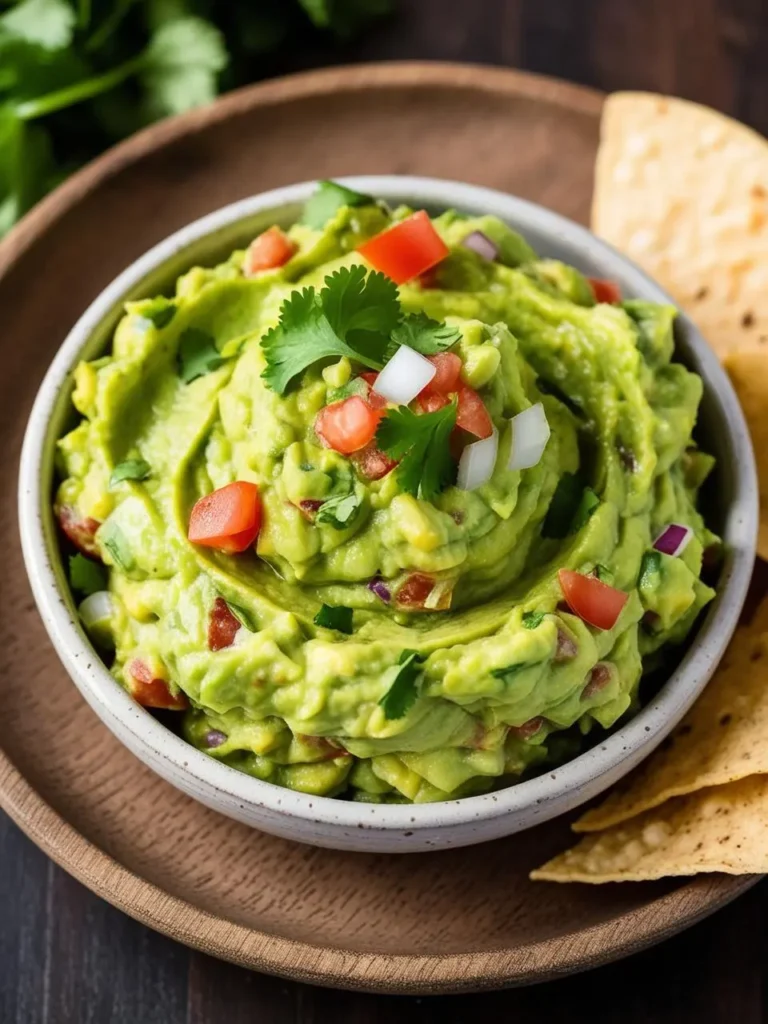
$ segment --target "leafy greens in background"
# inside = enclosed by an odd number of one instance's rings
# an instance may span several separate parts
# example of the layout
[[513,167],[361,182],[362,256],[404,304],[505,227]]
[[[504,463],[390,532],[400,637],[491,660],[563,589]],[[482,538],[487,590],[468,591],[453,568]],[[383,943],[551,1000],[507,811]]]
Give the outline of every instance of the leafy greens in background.
[[345,39],[391,8],[392,0],[0,0],[0,237],[37,201],[78,166],[120,139],[161,117],[182,112],[210,101],[220,92],[281,70],[279,59],[307,44],[318,31]]

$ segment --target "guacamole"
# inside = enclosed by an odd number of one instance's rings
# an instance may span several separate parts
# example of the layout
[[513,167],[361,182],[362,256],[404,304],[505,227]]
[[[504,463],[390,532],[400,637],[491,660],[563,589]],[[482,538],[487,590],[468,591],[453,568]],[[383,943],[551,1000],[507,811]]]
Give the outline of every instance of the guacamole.
[[697,509],[697,492],[713,463],[691,440],[703,387],[699,377],[673,360],[674,309],[628,298],[560,263],[539,258],[519,235],[495,218],[394,210],[333,183],[323,183],[296,225],[270,229],[215,268],[193,267],[178,280],[174,294],[128,303],[107,355],[76,368],[73,402],[82,419],[58,444],[61,478],[54,505],[70,554],[71,582],[85,623],[116,677],[142,705],[173,711],[188,742],[236,769],[297,791],[374,802],[425,802],[478,794],[564,760],[637,707],[640,676],[672,645],[683,641],[713,592],[700,578],[703,552],[717,544]]

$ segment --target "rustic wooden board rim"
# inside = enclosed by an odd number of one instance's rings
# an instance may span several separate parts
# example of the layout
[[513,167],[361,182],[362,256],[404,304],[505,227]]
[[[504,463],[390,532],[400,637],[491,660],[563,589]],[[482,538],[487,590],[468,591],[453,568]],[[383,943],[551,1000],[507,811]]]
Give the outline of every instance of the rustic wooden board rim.
[[[318,984],[380,992],[427,993],[467,991],[541,981],[598,965],[634,953],[693,924],[754,885],[758,877],[701,876],[623,916],[558,938],[518,946],[455,954],[388,955],[315,945],[271,934],[221,918],[167,893],[122,865],[84,837],[42,798],[4,753],[0,752],[0,805],[46,854],[103,898],[140,921],[190,946],[251,968]],[[8,274],[17,259],[89,191],[163,146],[255,107],[275,105],[329,91],[350,91],[398,86],[464,87],[492,94],[543,98],[553,105],[597,116],[603,100],[599,93],[581,87],[523,73],[474,65],[411,62],[364,65],[311,72],[276,80],[235,92],[213,105],[150,128],[113,149],[82,170],[36,207],[0,245],[0,279]]]

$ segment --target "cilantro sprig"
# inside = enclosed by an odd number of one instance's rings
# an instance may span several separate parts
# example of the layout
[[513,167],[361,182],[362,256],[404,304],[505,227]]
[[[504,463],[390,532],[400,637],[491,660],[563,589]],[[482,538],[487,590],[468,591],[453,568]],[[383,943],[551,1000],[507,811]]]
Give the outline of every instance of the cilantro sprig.
[[399,667],[389,688],[379,701],[386,719],[393,720],[401,718],[408,712],[415,702],[418,696],[418,682],[422,672],[422,668],[425,657],[418,652],[406,649],[402,651],[398,663]]
[[0,4],[0,237],[39,199],[79,164],[99,154],[123,137],[168,114],[177,114],[211,101],[225,84],[228,88],[244,85],[272,66],[274,50],[290,56],[297,44],[307,45],[309,33],[346,38],[392,7],[390,0],[291,0],[214,2],[198,0],[3,0]]
[[319,360],[334,356],[344,356],[377,370],[382,368],[390,335],[399,320],[400,310],[396,284],[379,272],[368,273],[363,265],[342,268],[327,277],[323,288],[318,294],[312,286],[292,293],[281,305],[279,323],[262,338],[261,343],[267,365],[262,375],[266,385],[279,394],[284,394],[291,381],[306,368]]
[[456,423],[457,406],[455,401],[439,410],[419,415],[403,406],[389,410],[379,425],[376,436],[376,442],[379,448],[399,463],[397,470],[398,483],[403,491],[426,500],[432,500],[453,481],[456,469],[449,447],[450,435]]

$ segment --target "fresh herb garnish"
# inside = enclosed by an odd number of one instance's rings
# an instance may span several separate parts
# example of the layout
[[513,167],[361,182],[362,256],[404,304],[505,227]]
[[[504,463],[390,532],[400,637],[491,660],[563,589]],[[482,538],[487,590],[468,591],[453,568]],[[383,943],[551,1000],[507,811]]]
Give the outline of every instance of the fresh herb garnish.
[[386,719],[393,720],[402,718],[414,704],[418,695],[417,681],[422,671],[422,666],[425,659],[423,655],[413,650],[404,650],[401,654],[398,662],[399,668],[389,688],[379,701]]
[[326,500],[317,511],[315,518],[315,523],[326,523],[337,529],[346,529],[356,517],[361,505],[361,499],[353,493],[348,495],[338,496]]
[[317,45],[322,35],[346,38],[390,8],[389,0],[280,0],[221,3],[180,0],[5,0],[0,9],[0,236],[40,198],[80,164],[153,120],[171,114],[177,114],[211,101],[223,86],[237,88],[263,75],[265,61],[290,57],[298,45]]
[[405,345],[426,356],[436,354],[449,348],[460,339],[461,333],[458,328],[433,320],[424,313],[416,313],[405,316],[400,324],[392,331],[392,340],[399,345]]
[[528,611],[523,614],[522,619],[522,625],[526,628],[532,630],[538,628],[545,616],[545,614],[541,612]]
[[115,565],[123,571],[129,571],[134,567],[135,561],[129,544],[122,530],[116,524],[110,523],[102,527],[100,539],[103,545],[110,554]]
[[69,557],[69,578],[72,589],[86,597],[92,594],[105,589],[107,585],[107,574],[104,566],[78,553]]
[[585,487],[570,526],[570,533],[578,532],[588,521],[601,502],[595,492],[589,487]]
[[[335,215],[338,210],[345,206],[355,207],[372,204],[375,200],[370,196],[358,192],[331,180],[320,180],[316,190],[305,205],[300,222],[314,229],[322,229],[329,219]],[[314,7],[328,6],[328,0],[310,0]]]
[[400,461],[397,470],[398,482],[403,491],[426,500],[433,500],[455,477],[455,466],[449,447],[449,439],[456,422],[456,402],[452,403],[434,412],[417,415],[405,406],[389,410],[378,427],[376,441],[378,447],[392,458]]
[[233,602],[224,599],[231,613],[246,630],[253,633],[257,632],[257,628],[249,612]]
[[353,616],[352,609],[342,606],[331,606],[323,604],[314,618],[314,623],[324,628],[331,629],[347,634],[352,634],[353,630],[352,620]]
[[638,586],[640,589],[653,587],[655,583],[655,577],[660,573],[662,561],[662,557],[660,552],[654,550],[652,551],[647,551],[643,554],[638,581]]
[[523,662],[491,670],[491,676],[501,679],[506,682],[508,682],[522,671],[530,667],[532,663]]
[[390,335],[400,316],[396,285],[382,274],[375,272],[368,274],[364,266],[344,267],[328,276],[319,296],[313,287],[293,292],[281,305],[279,323],[262,338],[261,344],[267,364],[262,376],[268,387],[282,395],[293,378],[318,360],[333,356],[344,356],[377,370],[382,368]]
[[360,377],[355,377],[346,384],[340,387],[329,389],[327,397],[329,405],[356,396],[367,399],[369,392],[368,384]]
[[157,329],[161,329],[169,324],[177,311],[177,307],[173,302],[161,297],[154,300],[143,308],[139,314],[143,319],[151,321]]
[[126,480],[139,481],[145,480],[151,474],[151,466],[143,459],[133,459],[120,462],[114,469],[110,477],[108,486],[110,490],[114,488],[119,483]]
[[198,378],[219,368],[225,361],[215,344],[215,339],[209,333],[193,327],[185,330],[180,337],[178,353],[179,374],[184,382],[188,384]]

